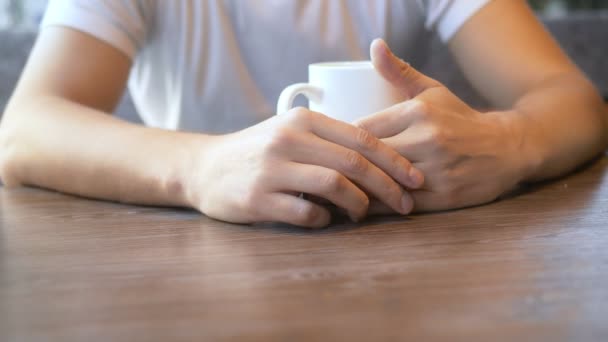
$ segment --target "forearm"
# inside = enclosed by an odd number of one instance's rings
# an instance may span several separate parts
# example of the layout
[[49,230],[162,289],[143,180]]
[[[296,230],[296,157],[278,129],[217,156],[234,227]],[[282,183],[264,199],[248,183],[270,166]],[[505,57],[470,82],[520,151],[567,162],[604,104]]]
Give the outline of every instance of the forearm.
[[545,179],[557,176],[569,171],[604,150],[608,142],[608,120],[605,108],[600,97],[590,82],[580,75],[572,73],[559,76],[547,80],[520,98],[511,111],[506,113],[510,121],[517,152],[524,164],[522,181],[532,181]]
[[88,197],[134,203],[156,205],[188,205],[186,186],[184,182],[192,168],[188,163],[195,158],[187,154],[197,149],[197,144],[201,144],[201,154],[206,140],[212,137],[148,128],[128,123],[101,112],[59,98],[47,97],[29,103],[12,105],[7,110],[5,119],[0,128],[2,146],[0,150],[0,175],[6,185],[33,185]]

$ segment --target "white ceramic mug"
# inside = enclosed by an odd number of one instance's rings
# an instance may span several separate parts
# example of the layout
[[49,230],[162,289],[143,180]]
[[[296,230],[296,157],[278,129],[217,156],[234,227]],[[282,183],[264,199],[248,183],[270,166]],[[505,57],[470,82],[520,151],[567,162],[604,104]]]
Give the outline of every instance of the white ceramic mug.
[[297,95],[301,94],[308,98],[310,110],[322,113],[333,118],[347,122],[352,122],[358,119],[389,107],[406,99],[400,92],[389,84],[374,68],[370,61],[357,61],[355,62],[339,62],[317,63],[309,65],[309,83],[300,83],[291,85],[284,89],[280,95],[277,105],[277,114],[281,114],[292,108],[293,101]]

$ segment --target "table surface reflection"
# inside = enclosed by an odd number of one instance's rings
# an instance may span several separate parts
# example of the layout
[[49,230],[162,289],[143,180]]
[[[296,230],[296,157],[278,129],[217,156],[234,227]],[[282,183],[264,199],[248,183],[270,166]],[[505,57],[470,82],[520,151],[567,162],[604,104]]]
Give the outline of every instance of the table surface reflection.
[[373,218],[359,224],[337,223],[324,230],[312,231],[275,224],[250,226],[234,225],[215,221],[188,210],[132,206],[88,200],[36,189],[0,189],[0,341],[59,340],[113,341],[240,340],[472,340],[608,340],[608,180],[608,157],[603,157],[567,177],[521,190],[494,203],[469,209],[414,216]]

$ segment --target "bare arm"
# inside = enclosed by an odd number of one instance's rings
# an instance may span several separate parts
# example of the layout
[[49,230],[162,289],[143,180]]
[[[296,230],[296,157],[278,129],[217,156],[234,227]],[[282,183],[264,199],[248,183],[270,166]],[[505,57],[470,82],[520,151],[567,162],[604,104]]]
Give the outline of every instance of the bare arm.
[[147,204],[186,205],[179,174],[185,168],[180,153],[185,153],[186,147],[206,137],[146,128],[125,122],[110,115],[124,90],[131,63],[128,57],[110,46],[83,33],[62,27],[49,27],[41,32],[18,86],[7,107],[2,124],[2,155],[1,176],[6,185],[35,185],[90,197]]
[[372,61],[385,78],[408,95],[410,100],[361,120],[358,125],[366,129],[412,161],[426,175],[424,188],[412,192],[415,202],[415,211],[429,211],[464,207],[489,202],[520,183],[554,177],[565,173],[604,150],[608,142],[607,118],[602,99],[592,85],[568,58],[536,19],[523,0],[493,0],[466,22],[448,44],[467,76],[478,90],[493,102],[499,110],[483,114],[464,103],[439,82],[424,75],[394,56],[382,41],[375,42],[371,48]]
[[369,200],[366,193],[373,194],[394,210],[406,215],[413,208],[413,200],[403,187],[416,188],[422,184],[424,178],[406,159],[365,131],[304,109],[296,109],[239,132],[221,136],[173,132],[130,124],[108,115],[113,110],[123,91],[131,63],[129,58],[114,48],[90,36],[67,28],[49,27],[41,33],[17,88],[8,106],[0,128],[0,176],[7,185],[34,185],[89,197],[145,204],[186,206],[195,208],[212,217],[233,222],[281,221],[304,226],[320,227],[330,223],[329,211],[317,204],[293,195],[304,192],[327,199],[345,210],[354,221],[367,215]]
[[528,172],[523,180],[537,180],[562,174],[605,149],[608,142],[608,121],[599,95],[590,82],[568,58],[535,17],[533,13],[523,0],[494,0],[468,21],[449,43],[450,48],[468,78],[478,90],[497,106],[505,109],[504,115],[511,117],[514,124],[521,132],[522,157],[526,158]]

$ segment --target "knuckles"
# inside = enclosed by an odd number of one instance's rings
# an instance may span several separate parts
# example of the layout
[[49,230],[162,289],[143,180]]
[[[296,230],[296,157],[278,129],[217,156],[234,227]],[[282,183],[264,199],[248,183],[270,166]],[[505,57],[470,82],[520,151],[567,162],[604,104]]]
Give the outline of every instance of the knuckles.
[[283,114],[288,122],[293,123],[300,125],[304,125],[309,128],[312,124],[313,119],[314,121],[314,115],[319,115],[303,107],[296,107]]
[[298,138],[298,134],[295,130],[288,127],[281,127],[275,129],[269,136],[265,148],[265,152],[271,154],[288,149],[296,143]]
[[329,171],[319,176],[317,180],[321,191],[326,194],[333,193],[338,193],[342,192],[345,186],[346,186],[344,177],[339,172],[335,171]]
[[380,141],[375,137],[367,130],[360,127],[356,130],[355,140],[357,145],[360,149],[372,152],[376,150]]
[[361,174],[366,172],[369,167],[369,163],[361,154],[357,152],[352,150],[348,150],[345,154],[342,163],[343,168],[346,173],[355,174]]
[[442,150],[447,149],[448,145],[449,139],[446,129],[440,127],[435,125],[433,125],[427,128],[427,133],[426,137],[427,141],[437,148],[437,149]]
[[428,120],[431,115],[433,111],[430,104],[422,100],[417,99],[413,99],[406,102],[404,104],[402,115],[413,116],[415,120],[420,121],[424,121]]
[[390,157],[391,163],[389,164],[394,167],[396,171],[408,170],[411,166],[409,162],[407,162],[405,158],[399,153],[395,153]]
[[272,154],[279,152],[288,150],[295,145],[302,142],[302,133],[310,131],[315,116],[320,114],[312,112],[305,108],[301,107],[296,107],[279,116],[279,124],[272,127],[268,133],[266,141],[265,152]]

